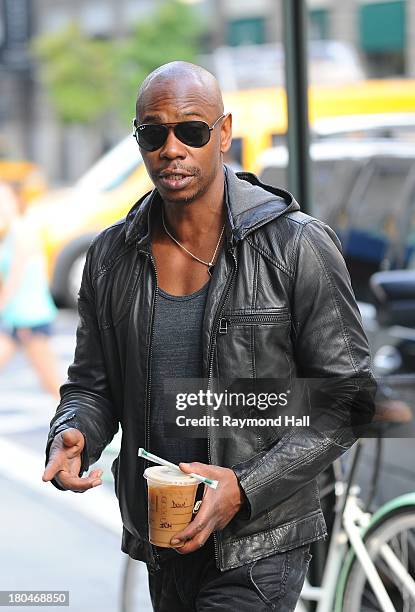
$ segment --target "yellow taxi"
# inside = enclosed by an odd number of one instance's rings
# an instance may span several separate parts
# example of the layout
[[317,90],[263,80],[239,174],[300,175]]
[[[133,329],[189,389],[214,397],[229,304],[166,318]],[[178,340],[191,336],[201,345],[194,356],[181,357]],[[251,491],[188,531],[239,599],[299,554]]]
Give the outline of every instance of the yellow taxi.
[[[283,137],[287,129],[287,107],[285,90],[282,86],[273,88],[249,89],[227,93],[224,97],[225,111],[232,111],[234,127],[233,156],[243,168],[257,173],[259,169],[259,156],[264,150],[283,143]],[[311,85],[309,89],[309,116],[311,126],[323,119],[331,118],[334,123],[343,117],[396,113],[413,113],[415,108],[415,80],[405,79],[386,79],[384,80],[365,80],[342,84]]]
[[64,306],[74,306],[77,298],[86,252],[94,236],[105,227],[124,217],[138,198],[152,188],[142,160],[138,146],[132,136],[128,136],[100,159],[73,187],[49,193],[27,212],[41,237],[46,255],[52,295],[58,304]]
[[21,197],[25,203],[31,202],[46,192],[47,186],[46,179],[42,171],[37,164],[26,160],[20,160],[0,159],[0,182],[4,182],[12,184],[19,188]]

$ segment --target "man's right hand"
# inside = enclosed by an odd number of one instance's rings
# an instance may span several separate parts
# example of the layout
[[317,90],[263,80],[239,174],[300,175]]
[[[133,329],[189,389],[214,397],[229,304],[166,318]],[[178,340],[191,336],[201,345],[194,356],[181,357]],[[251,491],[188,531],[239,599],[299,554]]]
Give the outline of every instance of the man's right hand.
[[56,435],[50,447],[49,460],[44,472],[42,479],[46,482],[55,479],[65,489],[77,492],[83,492],[89,489],[102,484],[101,478],[103,471],[99,469],[92,470],[87,477],[79,477],[79,473],[81,468],[81,454],[84,447],[85,441],[83,434],[78,430],[74,428],[69,428]]

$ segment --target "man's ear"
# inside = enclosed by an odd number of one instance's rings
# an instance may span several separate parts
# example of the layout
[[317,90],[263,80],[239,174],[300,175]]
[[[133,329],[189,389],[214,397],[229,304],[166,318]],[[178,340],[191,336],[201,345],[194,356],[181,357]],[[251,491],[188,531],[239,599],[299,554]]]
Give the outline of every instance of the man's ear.
[[231,113],[227,113],[221,124],[221,153],[225,153],[229,151],[232,141],[232,117]]

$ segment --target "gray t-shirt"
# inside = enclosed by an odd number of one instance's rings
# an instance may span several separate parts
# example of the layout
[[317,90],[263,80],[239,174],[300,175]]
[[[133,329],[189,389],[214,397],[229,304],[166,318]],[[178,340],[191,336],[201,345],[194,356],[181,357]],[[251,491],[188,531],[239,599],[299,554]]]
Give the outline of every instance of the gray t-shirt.
[[174,463],[198,461],[208,464],[207,438],[172,437],[172,431],[166,425],[167,416],[166,411],[165,379],[188,378],[202,378],[202,326],[209,281],[201,289],[192,294],[184,296],[172,296],[159,288],[155,307],[151,373],[151,408],[150,451]]

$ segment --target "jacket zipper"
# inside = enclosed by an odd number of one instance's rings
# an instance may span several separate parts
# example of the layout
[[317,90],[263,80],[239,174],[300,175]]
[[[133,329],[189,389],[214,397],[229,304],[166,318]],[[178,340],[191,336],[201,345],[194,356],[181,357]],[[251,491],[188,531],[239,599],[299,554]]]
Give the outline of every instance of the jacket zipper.
[[[154,271],[156,283],[150,323],[150,333],[148,354],[147,361],[147,392],[145,410],[145,449],[150,451],[150,412],[151,390],[151,368],[152,346],[154,327],[154,315],[158,293],[158,280],[157,271],[154,259],[150,253],[144,252],[150,261]],[[152,547],[153,555],[156,559],[156,563],[159,565],[160,560],[156,550]]]
[[154,270],[156,282],[156,286],[152,308],[150,327],[150,331],[149,346],[147,362],[147,399],[145,409],[146,418],[145,421],[146,426],[145,433],[146,450],[150,451],[150,410],[151,388],[151,368],[152,346],[154,327],[154,315],[158,293],[158,280],[157,271],[153,257],[151,254],[147,254]]
[[[234,262],[234,268],[229,279],[216,314],[215,317],[215,322],[213,326],[214,330],[210,344],[209,351],[209,360],[208,383],[207,388],[209,391],[210,388],[213,370],[213,364],[214,348],[216,340],[216,336],[219,330],[221,312],[228,298],[233,280],[237,270],[237,260],[233,251],[232,255]],[[218,562],[218,545],[216,533],[213,531],[215,561]],[[207,430],[208,456],[209,464],[212,464],[211,457],[211,453],[209,429]]]
[[219,322],[219,335],[227,334],[229,328],[232,324],[259,325],[270,325],[282,322],[289,322],[289,318],[288,313],[281,313],[259,314],[256,315],[252,314],[233,314],[227,317],[221,318]]

